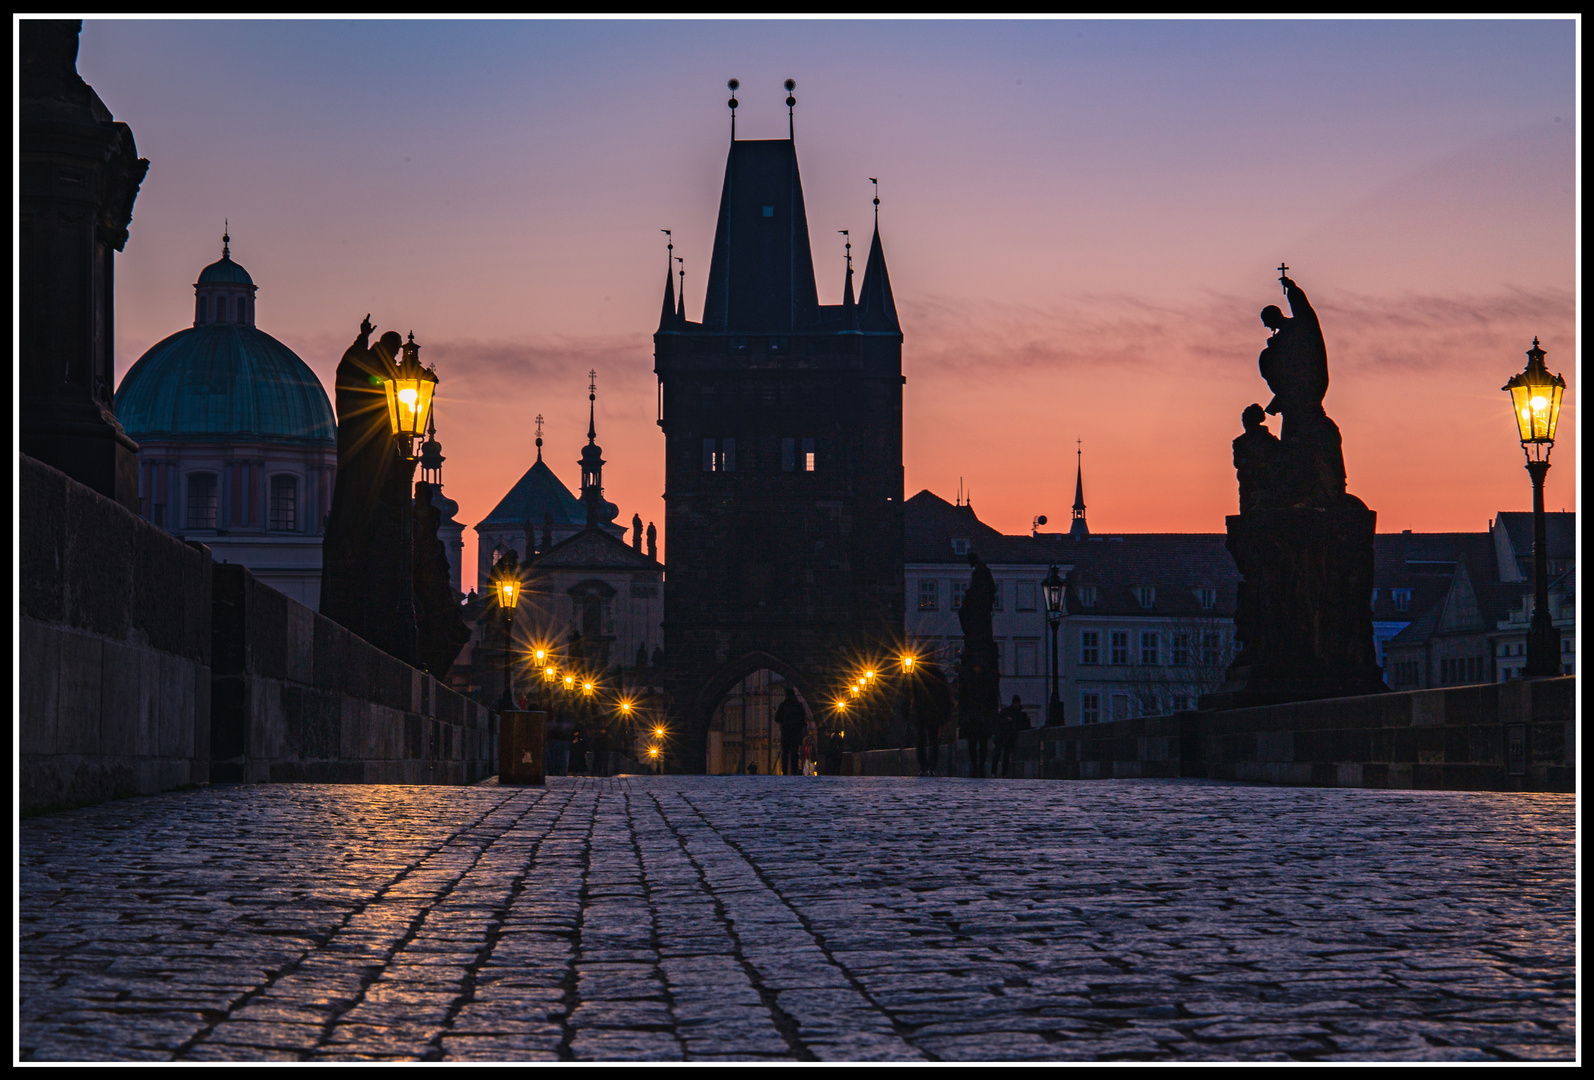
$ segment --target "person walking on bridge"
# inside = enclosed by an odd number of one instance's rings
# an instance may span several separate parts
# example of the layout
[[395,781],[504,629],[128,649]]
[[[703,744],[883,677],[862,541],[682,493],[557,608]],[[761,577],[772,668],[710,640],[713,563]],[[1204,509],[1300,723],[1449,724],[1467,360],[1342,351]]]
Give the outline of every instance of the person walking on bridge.
[[781,756],[782,770],[786,776],[801,775],[800,761],[803,739],[807,731],[808,717],[792,686],[788,683],[785,689],[785,698],[776,711],[775,720],[781,735]]

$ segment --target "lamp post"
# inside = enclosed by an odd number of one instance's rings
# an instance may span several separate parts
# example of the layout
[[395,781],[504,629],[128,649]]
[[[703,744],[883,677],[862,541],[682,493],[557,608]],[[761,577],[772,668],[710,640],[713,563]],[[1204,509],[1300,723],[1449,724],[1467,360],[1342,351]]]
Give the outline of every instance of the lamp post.
[[503,672],[504,690],[499,706],[500,711],[510,711],[515,709],[512,689],[513,681],[512,658],[514,610],[520,594],[520,582],[517,576],[507,571],[495,584],[495,590],[505,621],[505,641],[503,653]]
[[1559,636],[1553,625],[1548,598],[1548,558],[1543,490],[1565,385],[1563,377],[1548,372],[1544,365],[1545,354],[1535,336],[1525,371],[1513,376],[1502,389],[1510,393],[1520,438],[1534,490],[1534,604],[1527,640],[1525,677],[1555,676],[1561,674]]
[[401,460],[405,469],[405,518],[401,526],[401,593],[399,618],[405,662],[413,664],[417,662],[416,625],[414,606],[413,563],[414,501],[413,471],[420,458],[414,453],[414,440],[425,433],[437,380],[435,373],[423,367],[418,360],[419,347],[412,332],[401,348],[401,357],[383,382],[392,434],[396,437]]
[[1058,566],[1052,565],[1048,577],[1042,581],[1051,640],[1051,681],[1050,696],[1047,709],[1046,726],[1061,726],[1065,720],[1059,689],[1058,633],[1064,609],[1065,583],[1059,572]]

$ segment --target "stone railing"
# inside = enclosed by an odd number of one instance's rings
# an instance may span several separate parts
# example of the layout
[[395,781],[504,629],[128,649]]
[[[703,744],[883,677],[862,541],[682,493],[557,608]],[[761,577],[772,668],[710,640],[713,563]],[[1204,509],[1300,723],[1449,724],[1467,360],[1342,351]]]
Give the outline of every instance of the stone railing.
[[20,772],[23,811],[32,812],[216,781],[309,781],[387,783],[472,783],[496,771],[496,715],[258,581],[241,566],[213,563],[207,548],[183,542],[57,470],[24,455],[21,462]]
[[[1017,739],[1014,775],[1035,778],[1085,779],[1182,777],[1317,786],[1480,790],[1573,791],[1575,782],[1576,678],[1571,676],[1313,701],[1219,712],[1194,712],[1022,732]],[[842,771],[854,775],[918,775],[916,752],[909,748],[848,754]],[[966,743],[942,748],[943,770],[950,750],[959,776],[968,774]]]

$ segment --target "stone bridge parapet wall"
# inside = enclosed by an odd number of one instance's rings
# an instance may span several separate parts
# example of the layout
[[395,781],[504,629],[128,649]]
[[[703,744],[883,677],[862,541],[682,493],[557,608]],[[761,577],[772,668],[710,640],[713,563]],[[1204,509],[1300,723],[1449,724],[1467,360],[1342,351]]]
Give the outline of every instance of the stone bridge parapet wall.
[[[1314,786],[1472,790],[1575,791],[1576,676],[1322,700],[1206,713],[1193,712],[1021,732],[1015,752],[1014,776],[1061,779],[1194,778]],[[908,748],[847,754],[842,771],[857,775],[918,775],[916,752]],[[966,742],[952,751],[958,773],[967,775]]]
[[496,715],[259,581],[242,566],[214,563],[207,547],[183,542],[52,467],[22,454],[20,472],[19,763],[22,810],[29,813],[211,782],[473,783],[495,772]]
[[21,806],[27,812],[165,790],[208,781],[212,630],[210,559],[205,549],[186,545],[118,504],[32,457],[21,455],[19,481],[19,765]]
[[212,673],[210,729],[213,781],[472,784],[496,771],[496,717],[489,709],[439,684],[432,676],[401,662],[336,623],[255,579],[244,566],[216,565],[214,591],[215,652]]

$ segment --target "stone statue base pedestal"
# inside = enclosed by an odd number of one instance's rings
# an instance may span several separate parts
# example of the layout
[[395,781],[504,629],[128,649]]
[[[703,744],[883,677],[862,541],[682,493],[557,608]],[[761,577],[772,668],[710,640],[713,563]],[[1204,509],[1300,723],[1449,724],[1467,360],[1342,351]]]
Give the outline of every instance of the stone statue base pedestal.
[[1344,495],[1328,507],[1257,508],[1227,518],[1227,545],[1244,579],[1240,587],[1235,634],[1242,647],[1218,690],[1199,699],[1201,710],[1227,709],[1387,692],[1373,642],[1371,607],[1376,513],[1354,496]]

